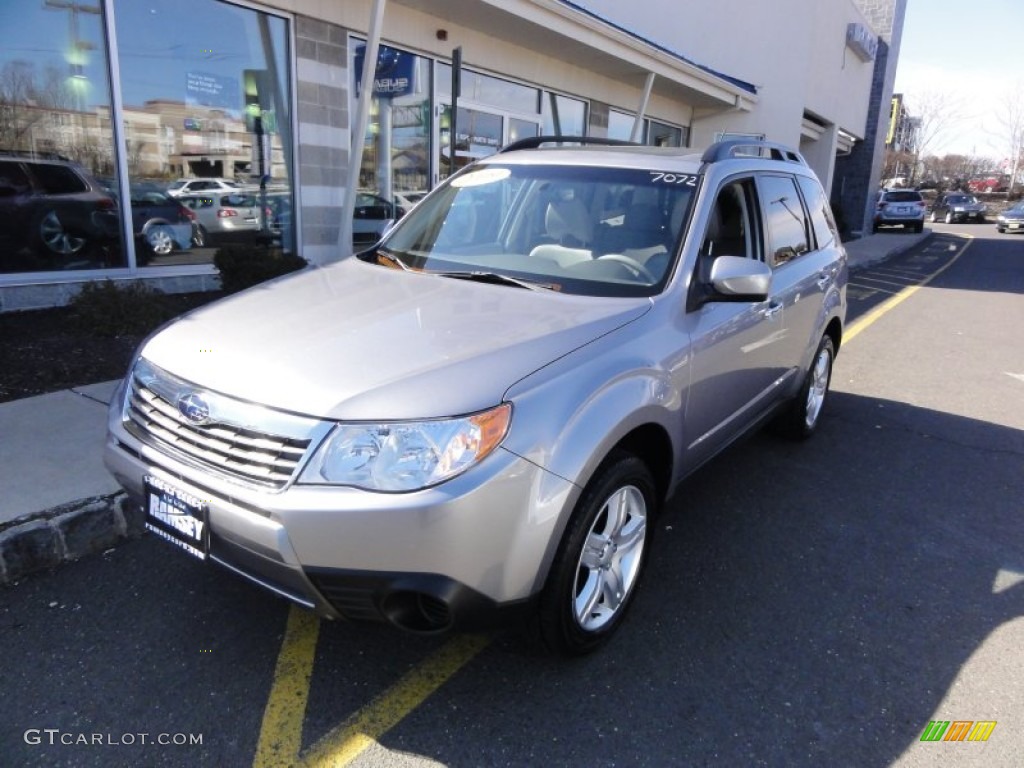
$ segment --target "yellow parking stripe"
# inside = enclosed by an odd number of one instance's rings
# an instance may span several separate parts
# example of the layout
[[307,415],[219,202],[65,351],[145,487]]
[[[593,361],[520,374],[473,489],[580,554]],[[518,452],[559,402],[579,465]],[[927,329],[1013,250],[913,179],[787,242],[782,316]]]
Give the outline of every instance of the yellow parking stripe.
[[263,717],[253,768],[278,768],[296,765],[301,750],[302,732],[319,630],[319,618],[307,610],[292,605],[289,613],[283,642],[278,658],[270,693]]
[[842,343],[846,344],[888,312],[913,295],[921,288],[925,286],[951,266],[963,255],[974,241],[973,236],[965,235],[968,241],[949,261],[937,270],[923,279],[920,283],[906,288],[870,311],[865,315],[849,325],[843,335]]
[[380,738],[380,737],[403,719],[489,644],[492,638],[484,635],[462,635],[454,637],[424,661],[411,670],[390,688],[328,734],[316,744],[302,762],[302,766],[315,766],[319,768],[346,766]]

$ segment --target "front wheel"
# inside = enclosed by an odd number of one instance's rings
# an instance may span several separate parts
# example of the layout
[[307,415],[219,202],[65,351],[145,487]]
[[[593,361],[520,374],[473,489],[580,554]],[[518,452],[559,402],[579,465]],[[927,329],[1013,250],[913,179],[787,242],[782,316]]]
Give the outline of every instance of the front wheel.
[[652,475],[643,461],[630,453],[613,453],[599,469],[582,494],[566,529],[541,598],[539,617],[541,637],[549,650],[566,655],[580,655],[591,652],[606,642],[620,625],[635,594],[646,559],[658,497]]
[[828,392],[835,355],[835,346],[830,336],[826,334],[822,338],[805,378],[799,394],[788,409],[782,413],[776,425],[784,435],[798,439],[807,439],[816,431]]
[[948,211],[945,216],[944,223],[950,224],[954,223],[954,216],[952,212]]

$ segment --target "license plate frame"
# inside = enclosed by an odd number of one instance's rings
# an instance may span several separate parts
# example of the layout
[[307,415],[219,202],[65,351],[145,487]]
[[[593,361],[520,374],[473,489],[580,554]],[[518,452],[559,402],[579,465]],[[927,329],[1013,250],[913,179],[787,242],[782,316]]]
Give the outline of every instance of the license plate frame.
[[209,506],[201,499],[159,478],[146,475],[144,479],[145,499],[145,528],[151,532],[179,547],[200,560],[206,560],[209,553]]

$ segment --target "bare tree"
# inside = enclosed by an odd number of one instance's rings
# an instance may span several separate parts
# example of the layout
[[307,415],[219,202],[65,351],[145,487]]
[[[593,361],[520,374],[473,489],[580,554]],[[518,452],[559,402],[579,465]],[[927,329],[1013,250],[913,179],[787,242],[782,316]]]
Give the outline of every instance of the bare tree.
[[904,94],[904,101],[916,127],[911,145],[914,162],[912,177],[916,179],[918,167],[922,158],[940,148],[945,141],[945,133],[964,117],[965,112],[962,100],[943,91],[924,91],[914,94]]
[[1008,153],[1010,179],[1007,196],[1011,196],[1014,191],[1024,152],[1024,84],[1018,80],[1015,85],[1014,90],[997,111],[995,118],[1000,127],[999,133],[1000,137],[1005,143]]

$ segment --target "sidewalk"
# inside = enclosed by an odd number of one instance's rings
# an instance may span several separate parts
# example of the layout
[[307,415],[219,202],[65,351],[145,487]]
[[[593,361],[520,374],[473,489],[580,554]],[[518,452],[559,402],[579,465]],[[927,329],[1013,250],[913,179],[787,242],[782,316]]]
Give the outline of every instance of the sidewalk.
[[[108,404],[118,382],[106,382],[0,404],[0,584],[13,582],[27,574],[109,548],[124,538],[142,534],[142,512],[130,503],[101,463]],[[932,235],[927,228],[923,234],[879,233],[846,243],[852,272],[901,253]]]

